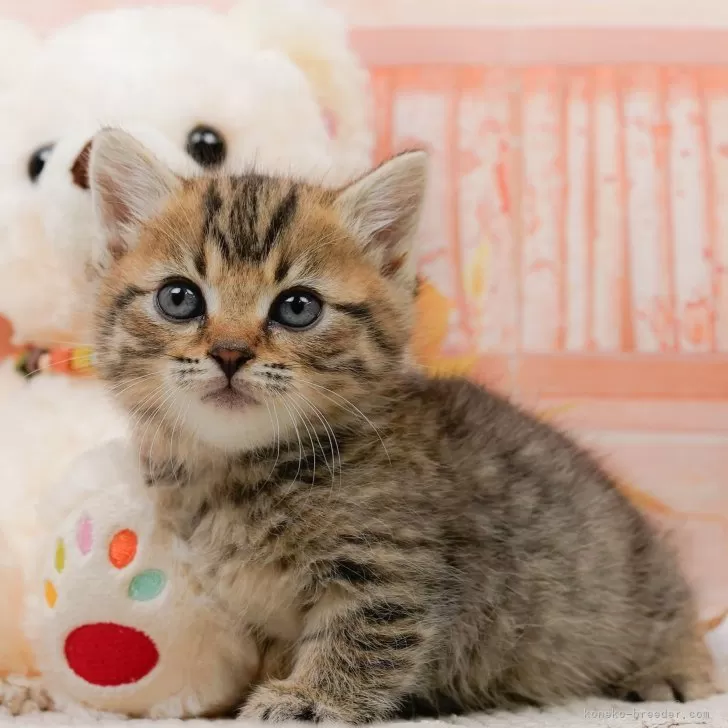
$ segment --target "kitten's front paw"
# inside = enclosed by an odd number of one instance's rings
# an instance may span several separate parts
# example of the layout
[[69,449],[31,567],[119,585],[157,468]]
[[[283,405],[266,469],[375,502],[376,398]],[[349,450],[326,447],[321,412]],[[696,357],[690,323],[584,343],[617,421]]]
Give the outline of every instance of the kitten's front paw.
[[357,723],[364,722],[352,707],[344,705],[336,706],[324,701],[304,686],[288,681],[272,681],[263,685],[254,691],[242,709],[239,716],[242,719],[264,720],[279,723],[291,721]]
[[0,680],[0,714],[8,714],[16,716],[30,713],[43,711],[51,709],[51,700],[36,678],[29,678],[18,676],[11,676]]

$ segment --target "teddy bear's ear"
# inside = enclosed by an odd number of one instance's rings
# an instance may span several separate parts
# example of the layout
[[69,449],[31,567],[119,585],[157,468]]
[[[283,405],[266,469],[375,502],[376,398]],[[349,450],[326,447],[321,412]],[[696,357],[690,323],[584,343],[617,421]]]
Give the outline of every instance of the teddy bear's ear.
[[230,12],[230,18],[237,32],[254,47],[279,51],[285,54],[306,76],[321,107],[322,114],[334,146],[337,162],[344,174],[357,175],[370,166],[373,141],[369,115],[370,105],[368,75],[349,44],[347,28],[342,16],[319,0],[239,0]]
[[28,66],[34,59],[40,47],[40,39],[30,28],[16,21],[0,18],[0,49],[2,49],[2,59],[0,59],[0,91],[10,86],[18,76],[22,75]]

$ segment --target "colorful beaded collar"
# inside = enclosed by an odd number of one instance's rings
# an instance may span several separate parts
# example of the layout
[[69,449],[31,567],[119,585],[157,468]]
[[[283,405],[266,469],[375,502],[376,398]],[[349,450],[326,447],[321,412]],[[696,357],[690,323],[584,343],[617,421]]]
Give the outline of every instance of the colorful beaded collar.
[[29,377],[42,373],[64,374],[74,376],[88,376],[94,372],[94,358],[93,351],[87,347],[42,348],[33,345],[29,345],[22,348],[16,357],[16,370],[24,376]]

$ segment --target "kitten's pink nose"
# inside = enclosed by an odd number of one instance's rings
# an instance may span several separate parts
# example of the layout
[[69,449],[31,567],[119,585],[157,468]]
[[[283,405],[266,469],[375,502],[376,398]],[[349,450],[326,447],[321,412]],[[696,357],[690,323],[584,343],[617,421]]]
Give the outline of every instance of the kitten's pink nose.
[[209,351],[210,357],[214,359],[228,379],[231,380],[237,371],[248,361],[254,357],[254,353],[247,347],[232,348],[224,347],[215,347]]

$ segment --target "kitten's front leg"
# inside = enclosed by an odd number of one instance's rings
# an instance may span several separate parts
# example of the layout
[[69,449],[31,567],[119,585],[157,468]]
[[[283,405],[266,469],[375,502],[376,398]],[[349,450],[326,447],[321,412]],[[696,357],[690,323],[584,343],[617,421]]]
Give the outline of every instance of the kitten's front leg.
[[293,720],[321,722],[335,721],[356,724],[384,720],[395,715],[403,699],[409,695],[422,692],[426,682],[426,668],[431,661],[433,633],[422,611],[412,604],[389,600],[367,601],[352,599],[343,605],[340,599],[326,599],[309,614],[290,678],[268,681],[255,690],[242,710],[241,717],[281,722]]

